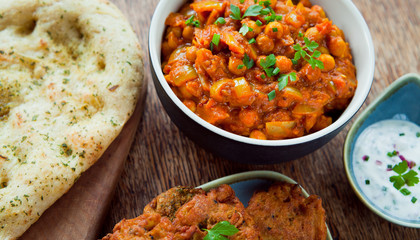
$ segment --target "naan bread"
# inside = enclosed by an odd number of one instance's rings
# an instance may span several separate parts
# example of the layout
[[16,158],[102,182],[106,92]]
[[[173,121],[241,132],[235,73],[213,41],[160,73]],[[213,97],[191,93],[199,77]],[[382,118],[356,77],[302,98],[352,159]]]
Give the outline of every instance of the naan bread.
[[115,6],[104,0],[0,0],[0,239],[5,240],[18,238],[50,206],[72,186],[81,174],[89,168],[102,154],[118,134],[133,112],[138,98],[144,88],[141,52],[136,35],[122,14]]

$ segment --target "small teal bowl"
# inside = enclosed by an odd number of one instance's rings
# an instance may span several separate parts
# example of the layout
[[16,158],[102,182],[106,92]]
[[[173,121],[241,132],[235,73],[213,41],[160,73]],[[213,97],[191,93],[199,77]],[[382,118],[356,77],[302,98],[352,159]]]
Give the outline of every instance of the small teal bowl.
[[[204,189],[202,190],[208,191],[221,185],[224,184],[230,185],[235,192],[236,195],[246,208],[254,192],[258,190],[267,189],[275,182],[285,182],[293,184],[299,184],[292,179],[284,175],[277,172],[271,171],[251,171],[235,174],[221,178],[215,180],[202,185],[198,187]],[[327,240],[333,240],[331,233],[327,226]],[[302,192],[305,197],[309,197],[309,194],[302,187]]]
[[368,208],[381,217],[393,223],[407,227],[420,228],[420,221],[416,220],[411,221],[400,219],[386,213],[373,202],[368,199],[362,191],[356,180],[352,163],[353,161],[353,151],[356,141],[362,132],[369,126],[375,123],[383,120],[394,119],[406,120],[420,125],[420,75],[411,73],[403,76],[394,82],[370,105],[364,111],[356,120],[347,135],[344,147],[344,164],[347,176],[352,187],[358,197]]

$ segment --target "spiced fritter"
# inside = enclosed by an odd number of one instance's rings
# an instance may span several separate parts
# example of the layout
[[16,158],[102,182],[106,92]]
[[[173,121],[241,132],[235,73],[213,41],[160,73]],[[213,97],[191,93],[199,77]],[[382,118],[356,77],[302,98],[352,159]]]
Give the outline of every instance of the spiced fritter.
[[261,235],[264,240],[326,240],[327,232],[325,221],[325,211],[322,207],[322,201],[318,196],[312,195],[306,199],[303,195],[301,189],[298,185],[283,182],[279,182],[272,185],[267,192],[263,191],[254,193],[246,210],[253,218]]
[[175,239],[177,240],[188,239],[199,240],[204,238],[207,233],[201,229],[211,229],[213,226],[222,221],[228,221],[239,229],[239,232],[228,239],[235,240],[245,239],[252,240],[259,240],[261,239],[255,225],[254,221],[245,210],[244,206],[239,200],[230,186],[226,185],[221,186],[206,193],[202,190],[198,189],[179,187],[173,188],[161,194],[145,207],[143,214],[135,219],[123,220],[115,226],[113,233],[104,237],[103,240],[141,240],[156,239],[169,240]]

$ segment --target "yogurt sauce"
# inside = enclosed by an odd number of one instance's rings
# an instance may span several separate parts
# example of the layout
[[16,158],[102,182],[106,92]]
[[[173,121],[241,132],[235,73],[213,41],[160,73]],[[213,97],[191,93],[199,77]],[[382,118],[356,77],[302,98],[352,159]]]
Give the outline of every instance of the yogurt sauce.
[[[384,212],[402,220],[415,221],[420,221],[420,182],[411,186],[407,185],[406,178],[410,185],[417,181],[420,174],[420,127],[411,122],[400,120],[384,120],[367,127],[361,134],[356,141],[353,153],[353,159],[352,163],[357,183],[362,191],[370,201]],[[406,169],[401,175],[395,171],[400,171]],[[395,175],[393,182],[389,179]],[[395,187],[394,182],[399,182]],[[404,177],[409,171],[410,174]],[[400,166],[395,168],[396,164]]]

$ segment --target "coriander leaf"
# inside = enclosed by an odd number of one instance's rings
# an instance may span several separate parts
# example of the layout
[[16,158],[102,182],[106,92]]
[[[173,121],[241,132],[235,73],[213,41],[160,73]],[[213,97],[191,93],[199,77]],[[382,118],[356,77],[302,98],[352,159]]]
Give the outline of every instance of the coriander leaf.
[[408,170],[408,165],[406,161],[402,161],[402,162],[396,165],[392,168],[393,171],[399,174],[402,174]]
[[288,75],[290,76],[290,80],[293,82],[297,80],[297,77],[296,72],[292,72]]
[[265,8],[261,10],[260,13],[262,15],[268,15],[270,13],[270,9],[266,8]]
[[321,56],[321,52],[317,50],[315,50],[313,55],[312,56],[312,57],[317,58]]
[[252,16],[256,16],[260,15],[260,13],[263,8],[262,6],[258,5],[251,5],[245,12],[243,16],[243,17]]
[[276,92],[277,91],[273,90],[268,94],[268,97],[269,101],[273,100],[276,96]]
[[254,61],[255,60],[251,59],[250,58],[246,53],[244,56],[243,62],[247,69],[251,69],[254,65]]
[[417,177],[418,173],[416,171],[412,170],[409,171],[409,172],[403,175],[402,174],[402,178],[406,181],[404,182],[409,186],[414,186],[414,185],[419,183],[419,178]]
[[244,36],[249,32],[252,32],[253,30],[253,29],[244,24],[240,29],[239,32],[240,33]]
[[281,75],[279,79],[278,80],[279,82],[278,87],[279,91],[280,91],[286,87],[288,83],[288,81],[289,75],[285,74],[287,75]]
[[240,11],[239,7],[238,7],[235,5],[232,4],[230,5],[231,11],[230,17],[235,20],[240,20],[242,19],[241,15],[241,11]]
[[405,184],[405,183],[404,179],[400,176],[391,176],[390,178],[390,182],[394,184],[392,185],[398,190],[400,190]]
[[239,231],[235,226],[231,224],[227,221],[223,221],[218,223],[211,229],[211,230],[218,233],[222,235],[228,236],[232,236],[238,232],[240,232]]
[[276,61],[276,58],[274,54],[270,54],[270,55],[260,61],[260,65],[265,69],[270,67],[274,65],[275,65]]
[[219,25],[217,24],[221,25],[226,23],[226,21],[223,17],[219,17],[215,22],[214,24]]
[[209,229],[211,230],[205,229],[203,230],[207,231],[207,235],[204,238],[204,240],[227,240],[227,238],[223,236],[231,236],[235,235],[239,231],[235,226],[231,224],[227,221],[223,221],[218,223],[211,229]]

